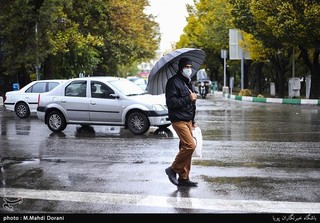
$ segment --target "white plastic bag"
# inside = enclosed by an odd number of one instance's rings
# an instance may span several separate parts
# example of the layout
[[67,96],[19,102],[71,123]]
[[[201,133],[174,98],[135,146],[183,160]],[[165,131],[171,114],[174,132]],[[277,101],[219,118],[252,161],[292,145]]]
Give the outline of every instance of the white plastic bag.
[[194,150],[193,156],[196,156],[202,158],[202,143],[203,145],[202,133],[200,127],[196,126],[192,131],[193,137],[195,139],[196,145],[195,152]]

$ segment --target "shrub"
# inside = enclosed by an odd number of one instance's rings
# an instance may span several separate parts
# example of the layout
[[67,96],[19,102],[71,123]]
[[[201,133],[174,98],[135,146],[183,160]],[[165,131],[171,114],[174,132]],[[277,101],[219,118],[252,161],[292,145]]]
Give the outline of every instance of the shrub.
[[252,96],[252,94],[250,90],[248,89],[241,89],[238,95],[241,96]]

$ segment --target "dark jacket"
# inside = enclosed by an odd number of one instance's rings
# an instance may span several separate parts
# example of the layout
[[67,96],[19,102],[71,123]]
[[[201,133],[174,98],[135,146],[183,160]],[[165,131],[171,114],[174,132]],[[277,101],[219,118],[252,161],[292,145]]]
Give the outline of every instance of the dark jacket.
[[194,124],[196,106],[195,102],[192,102],[190,96],[190,90],[196,92],[190,81],[181,74],[179,73],[172,77],[167,81],[165,94],[166,98],[166,103],[168,108],[169,118],[171,122],[180,121],[190,121],[191,119]]

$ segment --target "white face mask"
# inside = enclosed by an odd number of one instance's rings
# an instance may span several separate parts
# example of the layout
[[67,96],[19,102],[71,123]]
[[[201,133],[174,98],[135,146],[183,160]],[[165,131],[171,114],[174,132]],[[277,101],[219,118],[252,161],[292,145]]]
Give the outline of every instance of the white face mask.
[[190,78],[192,73],[192,68],[185,68],[182,70],[182,74],[187,78]]

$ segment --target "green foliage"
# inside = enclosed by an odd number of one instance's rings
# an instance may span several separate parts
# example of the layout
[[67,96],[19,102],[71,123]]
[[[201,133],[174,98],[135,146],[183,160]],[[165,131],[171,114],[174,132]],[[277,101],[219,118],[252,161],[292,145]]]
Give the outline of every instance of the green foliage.
[[184,34],[176,44],[177,48],[186,47],[192,47],[199,48],[203,49],[206,53],[206,66],[212,79],[218,80],[218,77],[212,77],[216,74],[218,74],[218,70],[222,65],[221,53],[221,49],[228,49],[228,40],[229,28],[232,28],[231,23],[231,17],[229,13],[229,5],[226,0],[201,0],[196,2],[194,10],[188,8],[189,15],[187,19],[188,23],[184,30]]
[[149,4],[147,0],[137,0],[133,1],[127,0],[52,0],[48,1],[40,0],[5,0],[1,2],[0,15],[0,36],[3,37],[2,49],[4,53],[4,58],[2,66],[5,73],[9,75],[15,75],[23,69],[26,76],[35,73],[35,67],[37,59],[41,65],[41,79],[59,77],[64,78],[77,77],[80,73],[89,74],[107,74],[116,75],[120,66],[130,66],[138,61],[154,58],[160,40],[159,28],[153,17],[144,13],[144,8]]
[[[228,49],[229,40],[228,33],[229,28],[236,28],[242,31],[243,40],[239,43],[245,50],[249,51],[253,63],[249,62],[246,64],[252,64],[252,68],[256,69],[254,74],[248,69],[245,74],[245,78],[248,84],[255,84],[254,89],[259,88],[257,93],[261,93],[264,80],[275,81],[280,98],[284,96],[286,85],[288,78],[292,76],[293,58],[297,66],[296,71],[296,75],[302,77],[311,73],[312,77],[311,92],[311,98],[318,98],[320,95],[320,69],[319,64],[320,46],[320,2],[316,0],[205,0],[197,0],[193,9],[188,9],[189,12],[188,23],[184,30],[184,33],[177,44],[177,48],[184,47],[199,47],[206,51],[206,65],[208,70],[221,73],[215,77],[221,78],[222,66],[220,55],[221,49]],[[235,70],[232,66],[232,61],[228,61],[228,67],[227,72],[233,70],[233,75],[235,78],[235,84],[240,78],[239,69]],[[264,64],[264,69],[261,68],[261,64]],[[261,75],[260,71],[265,71]]]
[[[319,16],[320,10],[320,5],[319,1],[313,0],[288,0],[284,1],[262,0],[231,0],[232,8],[231,13],[233,17],[233,22],[236,27],[252,35],[255,39],[259,41],[264,49],[266,57],[277,67],[278,73],[277,83],[279,84],[280,90],[284,88],[285,77],[289,58],[292,57],[291,53],[293,48],[298,48],[300,52],[295,51],[302,56],[295,59],[302,58],[306,65],[310,70],[312,76],[311,93],[311,98],[318,98],[320,94],[319,89],[320,82],[319,73],[319,62],[320,20]],[[258,54],[254,54],[256,59]],[[278,55],[280,51],[281,56]]]

